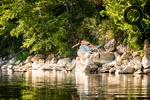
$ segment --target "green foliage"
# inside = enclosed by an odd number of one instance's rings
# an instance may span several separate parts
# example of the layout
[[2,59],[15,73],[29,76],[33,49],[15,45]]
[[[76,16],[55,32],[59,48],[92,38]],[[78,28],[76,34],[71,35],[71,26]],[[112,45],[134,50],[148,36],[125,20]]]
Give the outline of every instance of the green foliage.
[[21,51],[23,52],[19,52],[17,56],[17,58],[21,61],[22,61],[26,60],[29,55],[30,54],[26,51]]
[[[150,26],[149,5],[150,3],[146,0],[107,0],[103,1],[104,5],[100,5],[98,0],[40,0],[0,0],[0,11],[1,9],[0,16],[0,43],[3,45],[0,45],[0,50],[5,51],[4,48],[8,49],[8,54],[10,51],[17,52],[24,48],[31,53],[43,53],[48,52],[55,53],[62,56],[71,56],[75,54],[74,50],[70,48],[81,39],[85,39],[93,43],[103,44],[110,39],[115,38],[122,38],[122,42],[133,48],[137,50],[140,48],[143,43],[144,35],[139,32],[137,26],[130,25],[125,22],[123,18],[123,14],[125,9],[129,6],[135,4],[140,6],[144,9],[145,15],[143,21],[142,19],[142,23],[147,30]],[[130,20],[138,20],[134,17],[138,15],[136,11],[129,16]],[[150,39],[146,32],[146,36],[149,40]],[[11,43],[7,43],[7,42],[11,40]],[[3,43],[5,37],[7,37]]]
[[[143,42],[144,38],[144,33],[139,32],[138,28],[135,24],[135,27],[134,25],[130,25],[125,22],[123,16],[124,10],[128,7],[132,5],[138,5],[142,7],[143,9],[146,3],[149,3],[145,0],[120,0],[122,1],[118,0],[105,0],[105,4],[106,8],[105,12],[107,16],[108,16],[112,23],[115,28],[116,26],[116,30],[120,30],[121,31],[125,34],[126,34],[126,36],[128,37],[124,38],[124,42],[125,40],[127,45],[128,44],[131,48],[138,50],[141,49]],[[138,20],[136,18],[138,17],[138,13],[136,11],[132,11],[128,13],[128,18],[131,20],[129,21],[134,21]],[[146,14],[144,15],[148,17],[144,17],[144,18],[141,23],[143,24],[145,29],[149,28],[150,22],[149,15]]]
[[[71,47],[80,37],[79,33],[75,33],[77,32],[81,22],[86,16],[90,16],[95,10],[92,4],[85,0],[78,1],[74,0],[70,1],[71,0],[61,0],[57,1],[53,0],[2,0],[1,3],[2,6],[0,8],[2,12],[0,14],[0,36],[2,37],[6,36],[18,38],[23,37],[22,41],[21,41],[18,49],[24,48],[28,49],[31,53],[40,53],[47,52],[58,53],[59,55],[66,56],[72,55],[73,51]],[[16,45],[15,43],[14,46]]]

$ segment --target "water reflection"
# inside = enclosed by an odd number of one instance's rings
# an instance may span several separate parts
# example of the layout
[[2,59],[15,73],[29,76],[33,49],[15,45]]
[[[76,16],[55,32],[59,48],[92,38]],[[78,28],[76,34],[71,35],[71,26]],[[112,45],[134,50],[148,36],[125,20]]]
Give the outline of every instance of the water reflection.
[[87,75],[83,73],[72,73],[52,71],[32,71],[34,72],[20,73],[16,73],[0,72],[0,99],[4,99],[21,100],[19,99],[26,100],[142,100],[149,100],[150,98],[150,76],[148,75],[122,75],[100,74],[93,74]]

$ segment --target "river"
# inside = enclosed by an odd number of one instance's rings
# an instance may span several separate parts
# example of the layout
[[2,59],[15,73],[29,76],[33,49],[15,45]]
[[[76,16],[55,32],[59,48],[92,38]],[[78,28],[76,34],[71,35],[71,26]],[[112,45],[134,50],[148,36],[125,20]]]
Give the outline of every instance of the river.
[[28,72],[24,73],[18,72],[12,73],[14,72],[0,72],[0,100],[150,100],[150,76],[148,75],[136,75],[131,74],[121,75],[101,74],[92,74],[78,73],[74,73],[55,71],[31,71],[33,72]]

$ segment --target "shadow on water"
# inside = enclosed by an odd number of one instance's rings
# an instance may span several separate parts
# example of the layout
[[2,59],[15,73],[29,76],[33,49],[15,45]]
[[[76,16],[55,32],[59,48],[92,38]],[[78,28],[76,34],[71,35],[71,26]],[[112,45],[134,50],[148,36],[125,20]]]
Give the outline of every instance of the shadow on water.
[[83,73],[71,73],[51,71],[35,71],[31,72],[21,73],[16,73],[0,72],[0,100],[149,100],[150,98],[150,76],[148,75],[128,75],[130,74],[122,75],[100,74],[89,74],[87,75]]

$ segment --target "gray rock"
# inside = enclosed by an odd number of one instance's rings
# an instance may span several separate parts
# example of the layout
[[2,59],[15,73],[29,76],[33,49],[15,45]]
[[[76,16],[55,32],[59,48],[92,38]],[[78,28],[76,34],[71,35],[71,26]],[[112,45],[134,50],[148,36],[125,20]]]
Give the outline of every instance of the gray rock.
[[148,40],[146,39],[144,42],[144,56],[142,60],[142,64],[145,69],[149,67],[150,67],[150,45]]
[[145,54],[142,60],[142,64],[145,69],[149,67],[150,67],[150,55],[147,55]]
[[18,59],[15,63],[15,65],[17,65],[21,63],[20,59],[19,61]]
[[8,66],[8,64],[4,65],[2,65],[1,68],[2,72],[3,71],[7,70]]
[[31,62],[31,60],[33,56],[28,56],[26,60],[25,59],[25,63]]
[[139,52],[133,52],[132,54],[133,58],[134,58],[141,55],[141,53]]
[[28,69],[24,66],[17,65],[13,67],[13,71],[16,72],[26,72],[27,70]]
[[105,44],[104,46],[105,50],[109,52],[113,52],[115,50],[116,46],[116,41],[117,40],[113,39],[112,40]]
[[100,68],[96,65],[94,64],[87,66],[85,70],[86,73],[92,73],[90,74],[97,73],[98,73],[98,68]]
[[100,53],[100,57],[97,61],[100,63],[109,63],[113,61],[114,61],[115,57],[113,52],[102,52],[104,53]]
[[147,74],[150,73],[150,68],[146,69],[144,69],[143,72]]
[[131,55],[129,52],[124,52],[121,57],[121,60],[129,59]]
[[14,57],[7,62],[10,64],[16,64],[14,63],[18,60],[16,59],[18,58]]
[[50,63],[52,64],[56,64],[57,62],[57,57],[56,59],[55,57],[51,59]]
[[34,56],[31,58],[32,63],[33,62],[35,62],[40,60],[41,59],[45,59],[45,56],[41,54],[38,54]]
[[145,73],[141,70],[138,70],[133,73],[137,74],[143,74]]
[[102,67],[103,68],[99,71],[102,73],[108,73],[110,69],[114,67],[113,63],[112,65],[110,64],[103,64]]
[[28,62],[23,66],[25,67],[29,70],[33,69],[32,68],[32,62],[30,62],[32,61]]
[[115,74],[122,74],[122,70],[117,68],[115,72]]
[[128,47],[121,44],[118,46],[117,47],[117,52],[120,54],[122,54],[128,50]]
[[9,65],[8,64],[7,69],[13,69],[13,65]]
[[115,73],[116,69],[115,67],[111,68],[109,71],[109,73],[113,73],[111,74]]
[[76,60],[74,58],[70,64],[67,64],[66,69],[67,71],[71,71],[75,68],[76,64]]
[[64,59],[59,59],[57,63],[58,65],[64,67],[68,64],[71,64],[71,59],[69,58],[62,58]]
[[124,74],[130,74],[134,73],[134,69],[135,70],[132,66],[126,66],[122,71],[121,73]]

